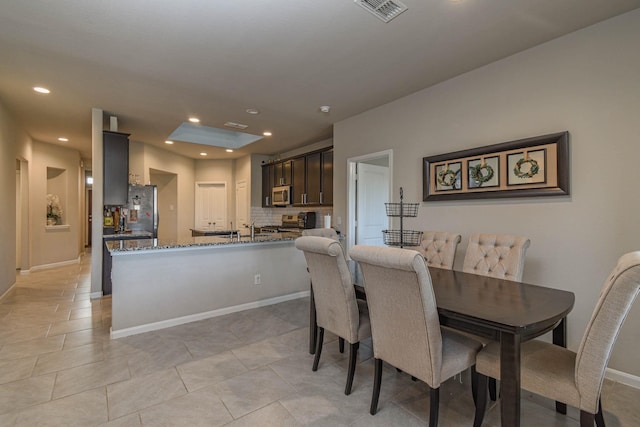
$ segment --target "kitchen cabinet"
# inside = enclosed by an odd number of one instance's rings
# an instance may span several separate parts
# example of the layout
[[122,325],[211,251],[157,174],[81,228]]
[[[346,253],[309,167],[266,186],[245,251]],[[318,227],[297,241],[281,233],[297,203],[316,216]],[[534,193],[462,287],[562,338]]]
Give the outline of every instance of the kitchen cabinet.
[[272,189],[274,185],[274,164],[267,164],[262,166],[262,201],[261,203],[262,207],[272,207]]
[[274,174],[274,186],[283,186],[292,184],[292,160],[278,162],[273,164]]
[[292,160],[292,180],[291,197],[291,201],[293,205],[304,205],[304,198],[306,190],[306,172],[305,157],[300,157]]
[[272,198],[272,190],[273,186],[291,185],[291,205],[296,206],[316,206],[333,204],[333,149],[318,151],[290,159],[262,165],[262,207],[273,207]]
[[333,205],[333,150],[321,152],[321,183],[320,205]]
[[314,153],[305,156],[306,170],[306,189],[305,204],[310,205],[320,205],[321,189],[321,153]]
[[126,205],[128,201],[128,185],[129,163],[129,134],[109,131],[103,131],[103,204],[110,206],[119,206]]
[[321,152],[315,152],[299,158],[293,159],[293,175],[292,204],[297,206],[306,205],[320,205],[321,189],[322,182],[321,178]]

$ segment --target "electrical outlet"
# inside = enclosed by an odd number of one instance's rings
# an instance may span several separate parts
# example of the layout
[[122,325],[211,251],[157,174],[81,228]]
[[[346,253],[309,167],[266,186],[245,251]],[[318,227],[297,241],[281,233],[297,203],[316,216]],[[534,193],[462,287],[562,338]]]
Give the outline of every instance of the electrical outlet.
[[254,277],[254,284],[256,285],[260,285],[261,283],[261,275],[259,274],[255,274]]

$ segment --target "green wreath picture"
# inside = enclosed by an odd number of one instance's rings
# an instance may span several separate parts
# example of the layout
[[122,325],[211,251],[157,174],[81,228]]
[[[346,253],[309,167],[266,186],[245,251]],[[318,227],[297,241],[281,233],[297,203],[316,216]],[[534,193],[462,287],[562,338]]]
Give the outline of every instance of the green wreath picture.
[[438,174],[438,183],[442,185],[443,186],[454,187],[456,181],[457,175],[457,173],[447,167],[446,169],[441,170]]
[[[514,168],[514,172],[515,176],[522,179],[531,178],[536,175],[539,171],[539,166],[537,161],[530,158],[526,159],[524,158],[519,159]],[[526,164],[530,165],[528,171],[523,171],[522,166]]]
[[483,183],[490,181],[494,175],[494,171],[493,167],[487,164],[478,163],[478,164],[470,168],[470,175],[473,180],[477,183],[481,185]]

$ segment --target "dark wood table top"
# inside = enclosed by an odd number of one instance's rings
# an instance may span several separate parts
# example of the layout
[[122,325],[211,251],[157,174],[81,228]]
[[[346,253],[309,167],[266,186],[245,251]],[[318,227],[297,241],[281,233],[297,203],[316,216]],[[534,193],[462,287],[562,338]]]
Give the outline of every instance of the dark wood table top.
[[[430,272],[440,316],[450,320],[442,323],[451,326],[457,326],[451,323],[458,319],[468,322],[472,320],[479,327],[487,330],[482,334],[491,338],[489,331],[506,332],[521,335],[523,340],[532,338],[551,329],[572,310],[575,300],[574,293],[557,289],[455,271],[430,268]],[[472,332],[481,333],[481,329],[476,329]]]
[[[438,310],[442,324],[471,332],[492,339],[499,339],[499,332],[507,332],[520,335],[523,341],[540,335],[551,329],[572,310],[576,298],[572,292],[535,285],[461,272],[429,267]],[[359,297],[366,295],[365,287],[356,284],[356,290]]]

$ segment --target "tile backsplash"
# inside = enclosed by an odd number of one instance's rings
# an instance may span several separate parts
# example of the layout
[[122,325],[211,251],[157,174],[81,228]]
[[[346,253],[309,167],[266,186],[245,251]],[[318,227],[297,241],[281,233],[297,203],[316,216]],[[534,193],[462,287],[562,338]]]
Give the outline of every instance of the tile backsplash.
[[310,207],[306,208],[300,207],[270,208],[251,207],[251,219],[255,221],[255,226],[276,225],[281,225],[282,215],[289,215],[296,214],[302,211],[308,212],[312,211],[316,212],[316,228],[324,227],[324,216],[328,214],[333,214],[333,207]]

